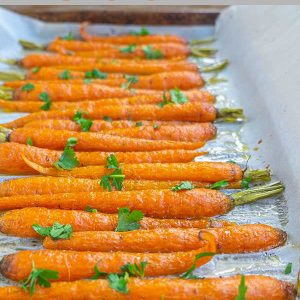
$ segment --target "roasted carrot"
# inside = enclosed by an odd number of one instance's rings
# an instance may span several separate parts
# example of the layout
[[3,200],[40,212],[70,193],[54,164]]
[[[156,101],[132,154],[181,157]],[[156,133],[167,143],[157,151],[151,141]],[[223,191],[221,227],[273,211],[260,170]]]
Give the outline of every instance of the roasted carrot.
[[78,143],[76,144],[75,149],[79,151],[118,151],[123,152],[142,151],[149,151],[179,149],[194,150],[203,146],[206,142],[186,142],[162,140],[151,140],[130,138],[112,135],[99,132],[80,132],[56,130],[29,128],[19,128],[12,131],[7,137],[11,143],[12,142],[26,144],[28,137],[30,137],[34,145],[41,148],[60,150],[64,149],[67,141],[70,137],[76,138]]
[[[140,252],[166,252],[189,251],[201,247],[201,242],[198,237],[205,231],[200,231],[196,228],[183,229],[173,228],[158,228],[149,230],[139,230],[123,232],[107,231],[97,231],[78,232],[74,233],[70,239],[66,239],[54,240],[47,236],[43,242],[44,248],[49,249],[64,250],[87,251],[99,251],[104,252],[117,251]],[[206,230],[215,235],[218,253],[241,253],[265,251],[283,245],[286,241],[286,233],[276,228],[262,224],[246,224],[248,225],[232,226],[220,228],[208,229]]]
[[86,28],[88,24],[89,23],[83,23],[80,29],[80,34],[83,39],[88,41],[92,41],[108,43],[117,44],[137,44],[160,43],[166,43],[170,42],[175,43],[185,44],[187,43],[185,39],[176,35],[166,34],[149,34],[140,36],[138,35],[134,35],[112,36],[93,36],[87,33]]
[[[0,298],[8,300],[46,300],[50,299],[79,300],[83,299],[88,300],[96,300],[100,299],[111,300],[159,300],[166,299],[175,300],[179,299],[184,300],[205,300],[209,299],[220,300],[235,300],[238,294],[238,290],[241,280],[241,276],[233,276],[229,277],[196,279],[189,280],[176,278],[164,278],[146,279],[130,278],[128,285],[129,294],[123,294],[111,288],[108,281],[104,279],[94,280],[87,281],[83,280],[71,282],[53,282],[50,288],[45,288],[37,287],[35,294],[31,296],[21,288],[16,286],[0,287]],[[292,284],[275,278],[261,275],[247,275],[245,278],[247,289],[246,294],[247,300],[264,300],[268,299],[277,300],[294,300],[296,296],[296,290]]]
[[[56,47],[50,47],[56,52],[62,54],[69,54],[79,56],[90,57],[105,58],[128,59],[134,59],[139,58],[146,59],[147,57],[145,50],[149,49],[150,46],[152,51],[159,51],[163,59],[171,59],[181,57],[186,58],[191,52],[188,46],[183,44],[175,43],[159,43],[148,45],[143,44],[139,45],[123,45],[117,46],[110,44],[101,44],[102,49],[96,49],[95,45],[99,45],[99,43],[89,43],[93,48],[81,50],[70,52],[69,47],[62,47],[57,45]],[[83,42],[78,46],[82,46],[85,48],[89,48]],[[130,51],[126,51],[126,49],[130,49]]]
[[62,66],[68,70],[87,70],[98,69],[102,71],[102,72],[115,73],[136,74],[143,75],[165,72],[176,71],[185,71],[198,72],[198,66],[194,63],[182,60],[144,60],[108,59],[102,59],[89,57],[73,56],[54,54],[30,54],[21,59],[21,65],[26,69],[38,66]]
[[[196,181],[209,182],[213,183],[217,181],[224,180],[231,182],[242,180],[243,172],[240,166],[234,163],[216,162],[192,162],[188,163],[155,163],[125,164],[122,165],[122,171],[126,178],[127,179],[163,180],[183,180]],[[103,166],[91,166],[76,168],[70,171],[58,170],[54,168],[46,168],[28,160],[24,155],[23,158],[28,165],[42,174],[53,176],[71,177],[96,179],[108,174],[108,170]]]
[[29,207],[40,207],[83,210],[88,206],[92,207],[104,213],[116,213],[119,207],[127,207],[131,209],[141,210],[146,216],[162,218],[192,218],[209,217],[224,214],[231,210],[234,206],[251,202],[274,195],[282,193],[284,187],[278,183],[275,185],[267,185],[236,193],[229,196],[217,190],[199,188],[177,192],[170,190],[153,190],[131,191],[93,192],[67,193],[39,195],[23,195],[0,198],[0,210],[5,210]]
[[[84,115],[91,119],[100,119],[106,116],[108,116],[113,119],[121,119],[125,120],[129,118],[136,121],[143,120],[150,120],[154,121],[158,120],[165,121],[177,121],[200,122],[210,122],[215,120],[217,115],[215,107],[209,103],[187,103],[180,105],[166,105],[161,108],[156,105],[141,105],[107,106],[97,107],[96,109],[90,110]],[[0,125],[9,128],[15,128],[22,127],[27,123],[34,121],[50,119],[67,119],[72,120],[77,110],[66,110],[62,111],[44,111],[33,113],[27,116],[19,118],[11,122]]]
[[[45,167],[52,167],[55,162],[60,158],[62,152],[58,151],[34,147],[34,146],[29,147],[25,145],[16,143],[5,143],[0,145],[0,172],[7,174],[36,174],[37,172],[25,163],[21,155],[24,155],[29,159]],[[141,163],[145,162],[150,163],[155,163],[159,162],[163,163],[174,162],[191,162],[195,157],[206,154],[208,152],[199,152],[192,150],[179,150],[168,150],[145,152],[116,152],[114,153],[119,162],[124,163]],[[106,158],[112,153],[106,152],[98,152],[77,152],[76,154],[78,161],[79,159],[80,166],[97,165],[106,165]]]
[[[130,83],[130,88],[140,89],[161,90],[168,90],[178,88],[182,90],[186,90],[203,87],[204,81],[199,73],[193,72],[169,72],[165,73],[159,73],[146,76],[142,76],[136,77],[136,82]],[[128,83],[127,79],[124,75],[124,77],[112,79],[94,79],[90,82],[93,84],[97,84],[115,87],[119,87]],[[23,87],[26,84],[31,83],[35,85],[45,83],[45,79],[40,80],[24,80],[5,82],[4,86],[15,88]],[[82,78],[78,79],[73,79],[63,80],[57,77],[58,78],[47,80],[47,84],[52,83],[59,84],[63,82],[66,82],[70,84],[86,84],[86,80]],[[70,76],[72,76],[72,72],[70,70]]]
[[[142,126],[126,129],[119,129],[105,130],[101,129],[103,121],[94,121],[89,131],[92,132],[101,132],[112,135],[153,140],[169,140],[176,141],[195,142],[209,140],[216,136],[216,127],[211,123],[196,123],[189,125],[179,125],[175,127],[171,124],[162,125],[157,128],[150,126]],[[81,131],[81,127],[75,122],[67,120],[45,120],[43,121],[37,121],[26,124],[24,127],[31,128],[45,128],[59,130]]]
[[[36,268],[40,268],[54,270],[58,271],[60,281],[69,281],[86,278],[89,278],[94,275],[94,266],[97,265],[100,270],[107,273],[115,273],[119,272],[121,267],[128,263],[139,263],[146,260],[148,263],[145,269],[145,276],[157,276],[179,274],[188,270],[193,264],[195,257],[198,253],[209,252],[216,252],[215,238],[212,234],[205,232],[198,237],[203,241],[199,249],[182,252],[160,253],[140,253],[118,252],[107,253],[103,252],[86,252],[51,250],[21,251],[17,253],[4,256],[0,264],[0,272],[5,276],[10,279],[17,281],[23,280],[30,274],[33,260]],[[199,259],[196,263],[197,267],[209,262],[212,256],[207,256]]]
[[[84,211],[55,209],[50,209],[39,207],[32,207],[8,211],[0,216],[0,231],[5,234],[18,236],[21,237],[40,237],[32,228],[32,224],[38,224],[41,226],[52,226],[54,222],[59,222],[62,224],[70,224],[73,228],[73,232],[90,231],[113,231],[116,229],[118,222],[118,215],[114,214],[92,213]],[[170,228],[211,228],[236,225],[235,223],[219,219],[199,218],[201,219],[156,219],[145,217],[140,221],[141,229]]]

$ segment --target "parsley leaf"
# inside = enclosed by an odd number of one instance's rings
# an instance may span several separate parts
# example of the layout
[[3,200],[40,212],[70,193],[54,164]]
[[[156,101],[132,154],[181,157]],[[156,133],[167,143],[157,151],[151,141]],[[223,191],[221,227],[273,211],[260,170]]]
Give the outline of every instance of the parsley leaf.
[[88,71],[85,73],[85,78],[88,79],[106,79],[108,77],[107,73],[104,73],[97,69],[92,69],[94,70]]
[[36,232],[42,236],[48,236],[52,238],[53,240],[64,239],[69,239],[71,236],[73,232],[73,229],[71,225],[69,224],[64,225],[57,222],[55,222],[52,226],[46,227],[41,226],[37,224],[33,224],[32,227]]
[[193,272],[196,268],[196,262],[201,258],[209,256],[213,256],[216,254],[212,252],[202,252],[204,253],[200,253],[195,256],[194,262],[190,269],[185,272],[185,273],[180,276],[180,278],[187,279],[193,279],[197,278],[193,273]]
[[44,102],[46,103],[40,107],[41,109],[46,111],[50,110],[52,103],[50,97],[47,92],[43,92],[39,95],[39,99]]
[[209,188],[212,189],[218,190],[229,185],[228,181],[224,180],[222,180],[217,182],[216,182],[210,185]]
[[30,83],[26,83],[26,84],[22,86],[21,90],[23,91],[27,91],[27,92],[31,91],[35,88],[34,84]]
[[157,124],[153,124],[153,127],[155,130],[159,128],[159,125]]
[[127,273],[121,275],[113,273],[110,273],[107,278],[109,283],[109,286],[113,289],[119,292],[126,294],[128,293],[128,285],[127,287],[129,277],[128,273]]
[[111,122],[113,121],[112,118],[111,118],[108,116],[104,116],[103,119],[104,121]]
[[147,28],[143,27],[141,27],[140,31],[130,31],[131,36],[132,35],[139,36],[145,36],[150,34],[150,33]]
[[141,122],[136,122],[136,127],[140,127],[143,126],[143,122],[139,121]]
[[289,274],[292,272],[292,263],[290,263],[292,262],[288,263],[284,271],[284,274],[288,275]]
[[85,209],[85,211],[93,213],[97,213],[98,211],[98,210],[89,206],[88,205]]
[[56,271],[51,270],[47,269],[39,269],[35,268],[34,262],[32,262],[32,270],[28,277],[22,281],[21,280],[22,286],[20,287],[26,291],[29,289],[29,292],[31,296],[33,295],[35,291],[36,283],[41,286],[46,288],[50,288],[51,284],[49,280],[54,279],[58,279],[60,274]]
[[252,180],[252,178],[250,177],[245,177],[247,178],[243,178],[241,182],[241,184],[242,188],[247,189],[249,189],[249,184]]
[[163,93],[163,101],[159,103],[158,102],[158,106],[162,108],[164,106],[169,104],[173,104],[172,103],[168,98],[165,91]]
[[67,143],[61,156],[60,157],[59,161],[55,162],[54,165],[54,166],[60,170],[62,169],[67,170],[71,170],[76,167],[80,164],[77,158],[74,149],[71,147],[74,147],[77,143],[77,139],[73,137],[72,137],[67,140]]
[[107,161],[106,168],[111,169],[115,169],[119,168],[119,163],[115,155],[114,154],[110,154],[106,159]]
[[75,39],[72,32],[68,32],[68,34],[59,38],[63,39],[61,40],[69,40],[67,41],[74,40]]
[[93,123],[94,122],[90,119],[83,118],[83,113],[81,111],[77,111],[73,117],[73,120],[79,125],[80,125],[82,131],[84,132],[88,132],[90,129]]
[[35,74],[38,73],[41,68],[42,67],[37,66],[31,69],[31,73]]
[[164,57],[164,56],[160,50],[158,49],[153,50],[152,46],[151,45],[147,45],[147,46],[142,47],[143,52],[144,52],[147,59],[160,59]]
[[141,225],[140,226],[139,221],[141,221],[144,216],[144,215],[141,211],[137,210],[132,210],[134,211],[130,212],[129,208],[118,208],[118,224],[115,230],[117,232],[131,231],[134,230],[139,229]]
[[63,80],[66,80],[71,79],[74,77],[70,74],[72,73],[68,70],[65,70],[59,74],[59,78]]
[[109,275],[107,274],[109,273],[102,272],[100,271],[97,265],[95,265],[94,268],[95,274],[89,279],[96,280],[100,278],[101,277]]
[[176,89],[171,89],[170,91],[171,101],[175,104],[183,104],[187,102],[188,102],[188,100],[186,96],[181,92],[179,88],[174,88]]
[[31,138],[29,136],[26,141],[26,145],[33,146],[33,143]]
[[132,264],[128,263],[122,266],[121,269],[122,272],[126,272],[130,275],[128,276],[138,276],[142,278],[144,278],[145,274],[145,268],[148,263],[147,261],[142,261],[140,264],[140,268],[136,263]]
[[246,293],[248,288],[245,283],[245,276],[243,275],[242,274],[241,279],[238,289],[238,294],[235,298],[235,300],[246,300]]
[[125,53],[133,53],[136,49],[136,44],[133,44],[120,48],[120,52]]
[[180,183],[171,188],[172,191],[189,190],[194,189],[195,187],[191,182],[187,181],[184,181]]
[[137,83],[138,83],[138,77],[136,76],[132,76],[126,75],[123,77],[125,77],[127,82],[125,83],[123,83],[121,84],[121,88],[125,89],[129,89],[132,84]]

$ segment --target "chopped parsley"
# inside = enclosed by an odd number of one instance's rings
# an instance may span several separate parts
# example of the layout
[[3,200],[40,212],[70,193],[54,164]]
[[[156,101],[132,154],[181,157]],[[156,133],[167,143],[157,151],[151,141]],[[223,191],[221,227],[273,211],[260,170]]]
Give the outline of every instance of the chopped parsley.
[[140,122],[136,122],[135,126],[138,127],[139,127],[143,126],[143,122],[139,121]]
[[63,80],[65,80],[72,79],[73,77],[70,71],[69,70],[65,70],[59,74],[59,78]]
[[136,49],[136,44],[133,44],[120,48],[120,52],[123,53],[133,53]]
[[35,74],[39,72],[41,68],[42,67],[37,66],[31,69],[31,73]]
[[195,187],[191,182],[187,181],[184,181],[180,183],[171,188],[172,191],[189,190],[194,189]]
[[125,89],[129,89],[132,84],[138,83],[138,77],[136,76],[132,76],[127,75],[123,76],[125,77],[127,82],[126,83],[122,83],[121,86],[121,88]]
[[248,288],[247,287],[245,281],[245,276],[243,275],[242,274],[241,279],[238,289],[238,294],[235,298],[235,300],[246,300],[246,293]]
[[136,263],[132,264],[128,263],[124,265],[121,267],[121,271],[124,273],[126,272],[130,275],[128,276],[134,276],[144,278],[145,274],[145,268],[148,263],[147,261],[142,261],[139,267]]
[[69,40],[67,41],[74,40],[75,39],[72,32],[68,32],[68,34],[59,38],[63,39],[61,40]]
[[33,143],[31,138],[29,136],[26,141],[26,145],[33,146]]
[[228,181],[224,180],[223,180],[216,182],[210,185],[209,188],[212,189],[218,190],[225,187],[229,185]]
[[150,33],[147,28],[143,27],[140,27],[142,28],[138,31],[130,31],[131,36],[132,35],[139,36],[145,36],[150,34]]
[[108,77],[107,73],[104,73],[97,69],[92,69],[94,70],[88,71],[85,73],[85,78],[88,79],[106,79]]
[[86,212],[97,213],[98,211],[98,210],[89,206],[88,205],[85,209]]
[[73,230],[72,226],[69,224],[64,225],[57,222],[55,222],[52,226],[46,227],[41,226],[37,224],[33,224],[32,227],[34,230],[35,231],[42,236],[48,236],[52,238],[53,240],[64,239],[68,239],[72,236]]
[[162,52],[158,49],[153,50],[153,49],[151,45],[147,45],[147,46],[142,47],[142,49],[145,55],[146,59],[162,59],[164,56]]
[[113,289],[119,292],[124,294],[128,294],[128,281],[129,277],[128,273],[122,274],[121,275],[114,273],[112,273],[107,276],[108,283],[109,281],[109,286]]
[[169,91],[170,95],[170,101],[168,98],[165,91],[163,93],[163,101],[159,103],[158,102],[158,106],[162,108],[163,107],[166,105],[171,104],[183,104],[187,102],[189,102],[188,101],[187,97],[183,94],[179,88],[174,88],[176,89],[172,89]]
[[117,232],[122,232],[135,230],[140,228],[140,222],[144,216],[144,215],[141,211],[137,210],[132,210],[134,211],[130,212],[129,208],[118,208],[118,224],[115,230]]
[[95,265],[94,268],[95,274],[89,279],[96,280],[100,278],[101,277],[109,275],[107,274],[109,273],[102,272],[100,271],[97,265]]
[[22,86],[21,90],[23,91],[27,91],[27,92],[31,91],[35,88],[34,84],[30,83],[26,83],[26,84]]
[[249,184],[252,180],[252,178],[250,177],[245,177],[247,178],[243,178],[241,182],[241,184],[242,188],[247,189],[249,189]]
[[103,120],[107,122],[112,122],[113,121],[112,118],[109,117],[109,116],[105,116],[104,115]]
[[73,117],[73,120],[79,125],[80,125],[82,131],[84,132],[88,132],[90,129],[93,123],[94,122],[90,119],[87,119],[83,117],[83,112],[79,111],[77,111]]
[[284,274],[288,275],[289,274],[292,272],[292,263],[290,263],[292,262],[288,263],[284,271]]
[[47,92],[43,92],[39,95],[39,99],[44,102],[46,103],[40,107],[41,109],[46,111],[50,110],[52,104],[51,99]]

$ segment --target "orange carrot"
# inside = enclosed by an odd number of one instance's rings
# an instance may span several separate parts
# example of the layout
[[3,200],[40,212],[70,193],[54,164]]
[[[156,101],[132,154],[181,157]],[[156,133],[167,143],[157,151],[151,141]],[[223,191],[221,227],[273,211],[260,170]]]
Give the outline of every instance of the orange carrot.
[[[100,192],[105,190],[99,185],[100,181],[96,179],[89,179],[66,177],[56,177],[44,176],[42,177],[30,177],[8,180],[0,183],[0,197],[6,196],[23,195],[46,194],[69,193],[74,191],[81,192]],[[164,181],[142,180],[125,180],[123,183],[123,191],[137,190],[160,189],[169,189],[181,183],[178,181]],[[241,182],[239,181],[229,183],[225,188],[228,189],[234,189],[241,188]],[[197,187],[209,187],[211,183],[193,181],[192,184]]]
[[131,210],[136,209],[141,210],[146,216],[162,218],[194,218],[209,217],[227,213],[234,207],[233,202],[230,197],[219,191],[207,189],[192,189],[194,190],[176,192],[169,190],[153,190],[131,191],[93,192],[67,193],[44,195],[25,195],[6,197],[0,197],[0,210],[4,210],[29,207],[40,207],[82,210],[89,206],[99,210],[99,212],[108,213],[116,213],[119,207],[129,207]]
[[21,65],[26,69],[38,66],[62,66],[68,70],[87,70],[98,69],[103,72],[114,73],[137,74],[144,75],[164,72],[177,71],[187,71],[198,72],[198,67],[194,63],[182,60],[144,60],[108,59],[102,59],[89,57],[73,56],[54,54],[30,54],[21,59]]
[[[32,229],[32,224],[38,224],[45,227],[52,226],[54,222],[58,222],[62,224],[70,224],[72,227],[74,232],[89,231],[113,231],[116,229],[118,222],[118,214],[105,214],[96,212],[94,213],[83,211],[73,210],[51,209],[36,207],[31,208],[26,208],[8,211],[0,216],[0,231],[5,234],[18,236],[21,237],[39,237],[38,233]],[[140,221],[141,229],[170,228],[208,228],[228,226],[236,224],[225,220],[204,218],[188,220],[182,219],[156,219],[145,217]]]
[[[44,248],[48,249],[65,250],[105,252],[116,251],[141,252],[166,252],[189,251],[201,247],[201,241],[199,238],[204,231],[194,228],[185,229],[173,228],[159,228],[148,230],[137,230],[124,232],[106,231],[96,231],[78,232],[74,233],[70,239],[66,239],[54,240],[47,236],[43,242]],[[215,235],[218,253],[243,253],[264,251],[284,245],[287,236],[285,232],[271,226],[262,224],[246,224],[248,225],[232,226],[220,228],[208,229],[207,231]]]
[[196,142],[186,142],[162,140],[157,141],[153,140],[139,139],[116,136],[99,132],[80,132],[56,130],[29,128],[24,127],[13,130],[7,135],[8,141],[24,144],[26,143],[29,136],[36,147],[58,150],[63,150],[68,140],[71,136],[77,139],[77,143],[75,149],[79,151],[104,151],[108,152],[113,151],[127,152],[140,151],[149,151],[179,149],[194,150],[202,147],[205,143],[204,141]]
[[[8,300],[46,300],[50,299],[81,300],[79,299],[92,300],[102,299],[109,300],[160,300],[164,299],[199,300],[205,300],[209,299],[220,300],[235,300],[238,294],[238,290],[241,280],[241,276],[227,277],[209,278],[189,280],[176,278],[164,278],[146,279],[130,278],[128,285],[129,294],[123,294],[111,288],[108,281],[104,279],[94,280],[83,280],[71,282],[54,282],[50,288],[37,287],[35,294],[31,296],[21,288],[16,286],[0,287],[0,298]],[[294,300],[296,296],[296,290],[292,284],[275,278],[261,275],[246,275],[245,279],[247,290],[246,294],[247,300],[264,300],[268,299],[277,300]]]
[[[196,254],[206,252],[215,252],[216,248],[214,236],[207,232],[198,237],[203,241],[199,249],[183,252],[159,253],[140,253],[118,252],[109,253],[101,252],[86,252],[47,250],[25,251],[21,251],[17,253],[4,256],[0,265],[0,270],[3,275],[10,279],[17,281],[23,280],[30,274],[33,260],[36,268],[55,270],[59,273],[59,281],[69,281],[86,278],[89,278],[94,275],[94,267],[96,264],[102,272],[111,273],[115,273],[119,272],[121,267],[128,263],[139,263],[143,261],[149,262],[145,268],[145,276],[157,276],[179,274],[188,270],[193,265]],[[211,256],[205,256],[196,261],[197,268],[211,260]]]
[[[243,172],[240,166],[234,163],[214,162],[192,162],[188,163],[151,163],[129,164],[122,164],[122,170],[127,179],[165,180],[182,180],[209,182],[213,183],[222,180],[226,180],[230,182],[233,182],[241,180],[243,176]],[[108,171],[105,166],[91,166],[76,168],[70,171],[58,170],[54,168],[45,168],[31,161],[23,155],[23,158],[28,165],[42,174],[53,176],[87,178],[96,179],[108,174]]]
[[187,43],[185,39],[176,35],[166,34],[149,34],[140,36],[138,35],[105,36],[93,36],[87,33],[86,28],[88,24],[89,23],[83,23],[80,29],[80,34],[83,39],[89,41],[102,42],[106,43],[121,44],[137,44],[160,43],[166,43],[170,42],[175,43],[185,44]]
[[[170,59],[180,57],[185,58],[190,54],[190,50],[188,46],[183,44],[175,43],[158,43],[149,45],[145,44],[137,45],[120,45],[118,46],[110,44],[89,43],[85,46],[86,42],[81,42],[81,44],[77,43],[77,46],[81,47],[86,49],[79,49],[77,48],[74,52],[70,51],[69,46],[65,43],[66,48],[61,45],[51,46],[49,48],[58,53],[65,54],[70,54],[78,56],[95,57],[100,58],[104,58],[131,59],[140,58],[144,59],[147,58],[145,51],[150,48],[153,51],[160,51],[162,59]],[[101,49],[99,49],[99,44],[100,44]],[[125,51],[128,49],[130,51]]]
[[[181,105],[166,105],[161,108],[156,105],[141,105],[107,106],[97,107],[84,113],[84,116],[93,119],[100,119],[107,116],[114,120],[119,119],[125,120],[129,118],[136,121],[144,120],[157,121],[155,120],[166,121],[177,121],[200,122],[211,122],[215,120],[217,116],[217,112],[213,104],[207,103],[186,103]],[[70,110],[58,111],[44,111],[33,113],[27,116],[19,118],[11,122],[2,124],[1,125],[7,128],[15,128],[22,127],[27,123],[34,121],[50,119],[63,119],[72,120],[77,110],[71,109]]]
[[[30,160],[32,160],[45,167],[52,167],[54,163],[58,161],[62,153],[61,151],[50,150],[16,143],[5,143],[0,145],[0,172],[7,174],[36,174],[37,172],[25,163],[22,157],[23,154]],[[172,162],[190,162],[196,157],[206,154],[208,152],[199,152],[192,150],[179,150],[168,150],[145,152],[115,152],[114,154],[120,163],[155,163],[159,162],[163,163]],[[98,152],[77,152],[76,155],[81,167],[82,166],[95,165],[106,165],[106,158],[112,153],[108,152]]]
[[[194,72],[169,72],[165,73],[159,73],[146,76],[142,76],[136,77],[137,82],[131,83],[130,88],[140,89],[161,90],[167,90],[171,89],[178,88],[182,90],[187,90],[195,88],[203,87],[204,81],[198,73]],[[110,79],[93,79],[90,83],[109,86],[118,87],[128,84],[128,80],[125,76],[120,78]],[[23,87],[26,84],[31,83],[35,85],[45,83],[45,78],[37,80],[24,80],[5,82],[4,86],[15,88]],[[58,77],[54,79],[48,79],[47,83],[52,83],[59,84],[65,82],[72,84],[86,84],[86,80],[82,78],[76,79],[71,78],[67,80],[63,80]],[[72,72],[70,70],[70,76],[72,76]]]

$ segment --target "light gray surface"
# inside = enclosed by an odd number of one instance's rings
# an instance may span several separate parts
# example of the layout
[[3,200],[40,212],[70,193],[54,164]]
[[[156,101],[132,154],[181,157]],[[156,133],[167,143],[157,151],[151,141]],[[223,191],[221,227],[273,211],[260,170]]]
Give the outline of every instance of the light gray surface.
[[[241,106],[245,108],[249,121],[243,126],[236,124],[219,124],[218,140],[209,142],[206,148],[211,150],[211,155],[207,158],[226,160],[232,158],[238,162],[245,163],[244,153],[246,148],[243,142],[246,141],[253,156],[250,161],[250,166],[262,168],[271,163],[271,168],[278,177],[287,184],[287,197],[266,200],[234,209],[234,210],[224,217],[242,223],[253,223],[257,222],[269,224],[285,229],[288,221],[287,231],[296,239],[299,228],[299,220],[295,217],[299,210],[299,200],[295,195],[299,194],[299,187],[296,170],[300,168],[296,148],[299,143],[299,128],[297,133],[296,105],[300,105],[296,102],[297,93],[295,80],[299,79],[294,72],[300,72],[296,67],[297,58],[292,56],[292,49],[298,42],[296,29],[289,29],[290,35],[294,40],[291,45],[283,41],[287,38],[284,34],[279,34],[272,37],[271,33],[278,31],[278,20],[284,17],[276,10],[273,14],[274,21],[269,21],[274,28],[274,32],[269,29],[270,25],[260,25],[252,10],[239,7],[230,9],[224,12],[217,24],[218,47],[220,51],[219,56],[229,58],[231,65],[220,76],[226,76],[230,81],[209,87],[209,89],[219,95],[217,101],[217,106]],[[239,273],[256,273],[273,275],[279,278],[295,282],[299,265],[299,247],[290,240],[287,245],[279,249],[257,254],[237,255],[218,255],[208,264],[197,271],[200,276],[210,276],[229,275]],[[37,42],[48,42],[57,35],[62,35],[71,30],[77,35],[79,25],[71,24],[60,24],[50,25],[24,18],[0,9],[0,34],[3,45],[0,50],[0,57],[19,57],[24,55],[17,43],[18,38],[28,39]],[[201,38],[211,35],[214,31],[214,27],[168,27],[158,28],[147,26],[151,31],[175,33],[190,39]],[[38,247],[27,240],[0,236],[2,254],[10,253],[21,247]],[[129,31],[129,26],[112,26],[100,25],[91,27],[91,32],[105,33],[120,32],[125,32]],[[294,264],[293,272],[289,275],[284,275],[283,271],[286,265],[291,260]],[[299,17],[295,22],[295,12],[291,11],[288,18],[290,24],[299,26]],[[261,13],[259,9],[255,12],[263,15],[262,21],[272,19],[266,16],[268,9],[263,7]],[[19,114],[0,114],[1,121],[14,118]],[[259,152],[252,151],[262,137],[263,143],[259,145]],[[270,51],[275,54],[275,63],[271,61]],[[213,61],[209,59],[202,61],[198,61],[199,65]],[[285,50],[280,48],[285,44],[289,52],[285,55]],[[285,198],[289,199],[289,212],[287,206]],[[281,95],[289,93],[288,99]],[[281,107],[289,102],[289,107]],[[257,32],[263,30],[259,37]],[[293,143],[293,137],[298,137]],[[279,78],[280,82],[273,80]]]

